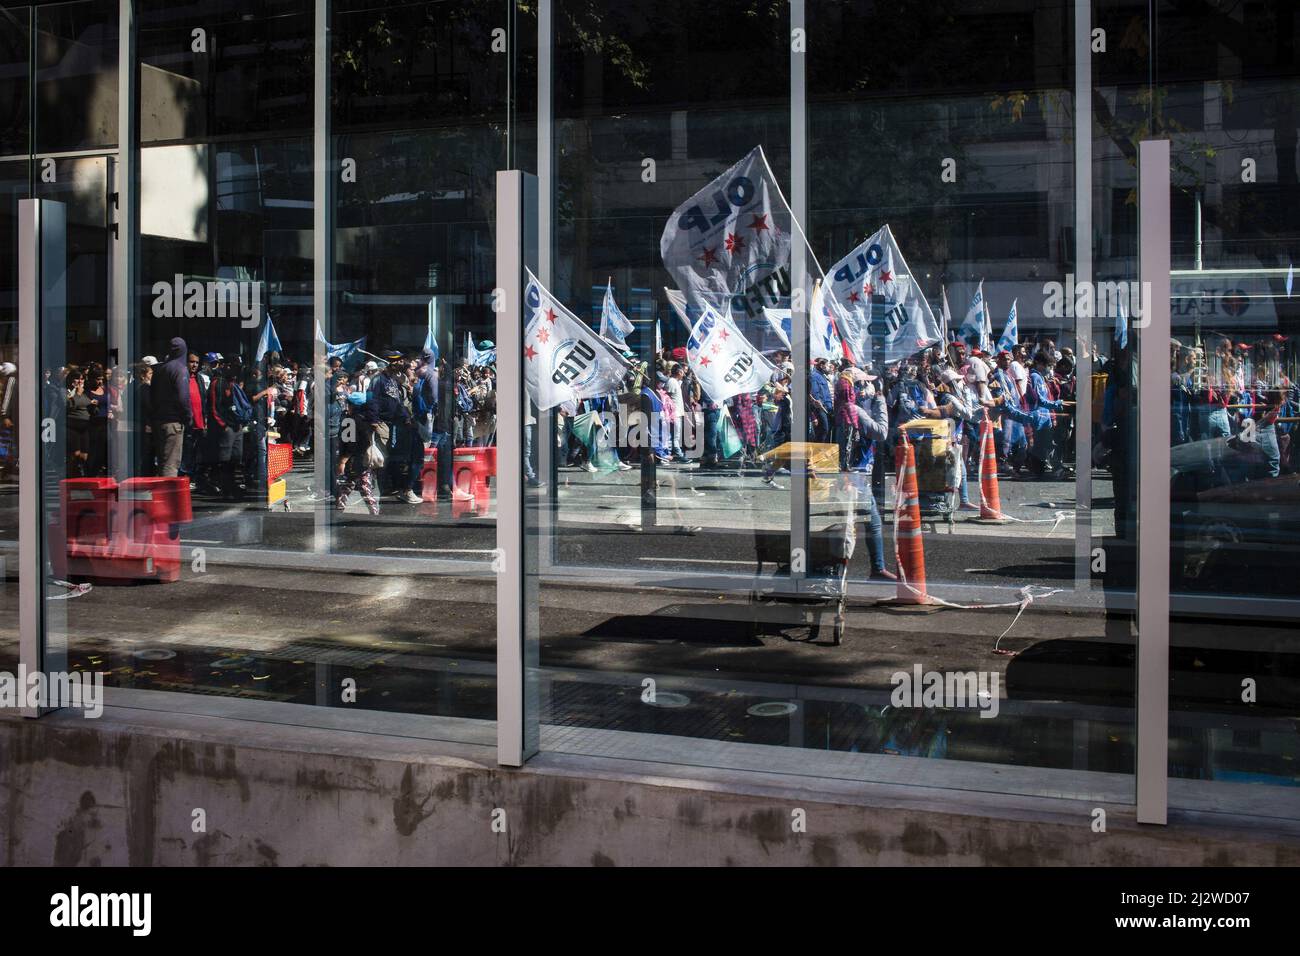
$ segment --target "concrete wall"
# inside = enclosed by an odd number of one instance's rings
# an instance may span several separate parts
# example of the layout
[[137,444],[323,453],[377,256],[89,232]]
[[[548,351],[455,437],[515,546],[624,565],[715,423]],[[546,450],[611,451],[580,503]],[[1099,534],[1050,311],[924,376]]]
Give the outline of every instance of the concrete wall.
[[[490,748],[369,734],[111,708],[97,721],[63,713],[37,721],[0,718],[0,848],[6,865],[640,865],[1048,864],[1053,865],[1300,865],[1300,834],[1281,824],[1173,814],[1170,827],[1137,827],[1130,807],[1109,807],[1107,833],[1091,832],[1091,806],[1060,800],[887,787],[547,755],[520,771],[497,768]],[[807,833],[792,832],[793,809],[806,810]],[[492,829],[495,809],[505,810],[505,833]],[[195,810],[203,810],[207,832],[194,832]]]

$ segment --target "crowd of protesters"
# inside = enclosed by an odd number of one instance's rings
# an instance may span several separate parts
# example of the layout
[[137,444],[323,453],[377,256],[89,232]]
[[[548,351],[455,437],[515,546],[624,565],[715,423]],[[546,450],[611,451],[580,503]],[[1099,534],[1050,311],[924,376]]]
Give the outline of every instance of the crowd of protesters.
[[[944,420],[955,474],[949,480],[954,511],[979,511],[980,433],[985,420],[992,422],[999,476],[1008,480],[1071,480],[1076,401],[1092,401],[1092,382],[1080,397],[1074,355],[1045,334],[992,354],[957,341],[929,348],[885,367],[822,358],[809,363],[807,435],[812,442],[835,446],[840,471],[854,473],[869,492],[866,502],[872,538],[879,537],[878,499],[887,500],[885,479],[902,429]],[[174,338],[163,361],[147,355],[128,370],[91,363],[46,371],[42,385],[43,417],[66,421],[66,466],[69,477],[108,475],[111,433],[130,431],[134,475],[187,476],[194,491],[228,501],[252,499],[266,489],[268,439],[292,445],[299,457],[314,455],[314,375],[311,367],[271,352],[262,363],[190,351],[184,339]],[[349,370],[338,357],[327,363],[325,388],[331,486],[313,493],[346,510],[355,494],[373,515],[386,495],[406,505],[421,502],[428,448],[439,449],[438,493],[449,495],[451,448],[496,443],[496,365],[470,366],[460,359],[445,393],[440,385],[448,365],[426,349],[420,354],[387,351]],[[627,471],[652,456],[658,466],[694,463],[706,471],[754,469],[778,489],[783,461],[768,454],[791,440],[793,368],[788,351],[768,353],[775,370],[764,386],[717,403],[703,391],[681,347],[664,349],[648,364],[625,352],[630,369],[618,391],[557,408],[558,465],[598,472],[593,448],[572,427],[583,413],[594,412],[608,420],[638,409],[662,423],[641,447],[605,435],[609,468]],[[1282,371],[1283,339],[1273,335],[1248,344],[1213,335],[1208,344],[1171,345],[1171,435],[1174,446],[1220,438],[1254,443],[1252,464],[1218,476],[1223,481],[1276,477],[1300,466],[1292,432],[1300,411],[1300,390]],[[1129,455],[1119,453],[1135,399],[1131,352],[1118,346],[1111,357],[1093,356],[1106,384],[1094,422],[1094,463],[1119,475]],[[18,415],[18,369],[10,362],[0,365],[0,466],[13,472]],[[526,420],[525,480],[534,488],[546,484],[536,471],[536,409],[530,405]],[[875,573],[888,577],[878,546],[871,548]]]

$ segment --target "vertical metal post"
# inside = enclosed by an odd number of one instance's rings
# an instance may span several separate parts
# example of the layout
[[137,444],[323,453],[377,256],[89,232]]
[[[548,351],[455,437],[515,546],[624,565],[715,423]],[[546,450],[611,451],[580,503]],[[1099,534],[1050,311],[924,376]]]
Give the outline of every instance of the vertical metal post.
[[[120,367],[128,368],[138,355],[135,316],[139,230],[139,146],[137,141],[139,97],[138,69],[136,50],[135,0],[119,0],[119,31],[117,107],[118,147],[115,161],[108,161],[106,170],[116,207],[116,233],[109,245],[111,260],[111,309],[108,325],[108,345],[111,355],[115,353]],[[124,414],[113,434],[109,446],[109,472],[120,479],[130,475],[136,460],[134,443],[140,440],[141,430],[130,426],[137,420],[135,388],[126,388],[122,396]]]
[[[1075,234],[1075,276],[1078,283],[1092,283],[1094,270],[1092,238],[1092,135],[1091,0],[1075,0],[1074,32],[1075,64],[1074,110]],[[1075,482],[1075,589],[1084,594],[1091,588],[1092,429],[1092,367],[1093,317],[1090,310],[1076,310],[1075,350],[1076,356],[1075,456],[1076,475]],[[1071,288],[1067,294],[1075,296]]]
[[1149,313],[1133,321],[1139,356],[1139,407],[1144,411],[1140,418],[1138,506],[1136,798],[1138,823],[1165,824],[1167,814],[1170,568],[1170,296],[1170,141],[1148,140],[1139,143],[1139,219],[1140,279],[1143,291],[1150,288]]
[[[66,208],[60,201],[29,199],[19,201],[19,277],[18,352],[19,382],[25,393],[20,400],[19,449],[19,661],[28,673],[66,670],[66,627],[48,628],[43,593],[47,577],[46,504],[43,499],[48,446],[43,441],[43,368],[63,365],[61,348],[66,332]],[[42,347],[43,331],[59,348],[57,353],[47,355]],[[54,422],[57,437],[65,441],[66,421],[61,417]],[[39,717],[43,709],[21,707],[22,716]],[[61,441],[52,447],[62,450]]]
[[[794,369],[791,384],[791,415],[790,440],[796,448],[807,447],[809,383],[807,249],[804,241],[810,228],[808,213],[808,134],[807,113],[805,0],[791,0],[790,81],[790,135],[792,215],[798,226],[790,254],[791,322],[791,358]],[[791,575],[796,581],[804,576],[809,550],[808,467],[806,454],[791,456],[790,477],[790,510]],[[801,549],[802,560],[796,560],[795,549]],[[802,42],[794,43],[797,30]]]
[[313,339],[313,484],[317,495],[327,496],[314,509],[313,550],[322,554],[331,550],[331,452],[327,421],[327,409],[329,398],[326,340],[333,335],[332,306],[333,242],[333,184],[335,174],[331,154],[329,85],[330,81],[329,0],[314,0],[313,161],[313,312],[317,333]]
[[526,222],[525,175],[518,171],[498,171],[496,178],[497,289],[505,308],[496,314],[497,384],[497,453],[498,475],[496,532],[497,684],[498,763],[518,767],[537,749],[536,711],[529,707],[528,681],[536,675],[535,653],[536,641],[529,639],[524,618],[526,573],[524,559],[523,411],[525,399],[522,338],[524,281],[523,276]]
[[[554,0],[539,0],[537,8],[537,249],[537,278],[549,290],[554,291],[554,227],[553,220],[555,193],[554,133],[553,119]],[[537,474],[547,484],[538,494],[537,525],[539,570],[549,569],[555,560],[554,527],[559,494],[556,440],[556,418],[553,410],[539,410],[536,424]]]

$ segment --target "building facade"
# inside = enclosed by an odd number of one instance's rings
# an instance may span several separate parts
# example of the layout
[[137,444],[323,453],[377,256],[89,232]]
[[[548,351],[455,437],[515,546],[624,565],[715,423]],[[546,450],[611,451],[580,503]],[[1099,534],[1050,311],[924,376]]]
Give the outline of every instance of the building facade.
[[[474,754],[482,772],[670,773],[685,787],[739,785],[755,773],[835,803],[883,788],[962,807],[1112,807],[1138,825],[1195,819],[1287,832],[1300,813],[1300,666],[1293,634],[1300,583],[1297,351],[1300,235],[1300,15],[1289,2],[726,0],[720,3],[280,0],[77,0],[0,7],[0,562],[0,671],[103,681],[108,718],[146,714],[155,739],[254,725],[299,757],[368,738],[377,753]],[[64,706],[18,692],[5,701],[8,770],[57,802],[81,793],[56,741],[96,732]],[[747,387],[732,391],[708,371],[708,314],[744,339]],[[122,862],[184,861],[157,822]],[[135,788],[141,768],[102,755],[85,765]],[[894,244],[855,272],[854,248],[886,226]],[[42,858],[37,828],[10,848],[11,863]],[[671,238],[697,224],[704,240],[683,260]],[[866,427],[877,394],[889,418],[874,444]],[[423,809],[399,773],[392,798]],[[853,298],[822,307],[845,280]]]

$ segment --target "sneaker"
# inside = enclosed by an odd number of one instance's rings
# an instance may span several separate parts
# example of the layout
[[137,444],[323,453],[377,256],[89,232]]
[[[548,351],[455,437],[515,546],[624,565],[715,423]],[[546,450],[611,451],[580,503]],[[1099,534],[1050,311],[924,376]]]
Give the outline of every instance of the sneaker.
[[872,572],[870,576],[871,580],[882,580],[897,581],[898,577],[896,573],[892,572],[887,569],[879,569]]
[[656,456],[656,460],[659,465],[668,465],[672,463],[671,459],[661,456]]
[[420,495],[414,491],[408,490],[402,500],[408,504],[418,504],[422,503],[422,499]]
[[693,535],[697,534],[702,530],[702,526],[678,526],[672,533],[682,535]]
[[595,464],[589,461],[583,466],[585,471],[591,473],[595,473],[599,470]]
[[627,471],[632,470],[632,466],[624,462],[619,461],[617,465],[618,470],[623,471]]
[[959,505],[958,511],[965,512],[980,512],[980,507],[969,502],[964,502]]
[[546,488],[546,482],[534,477],[526,480],[528,487],[540,490]]

